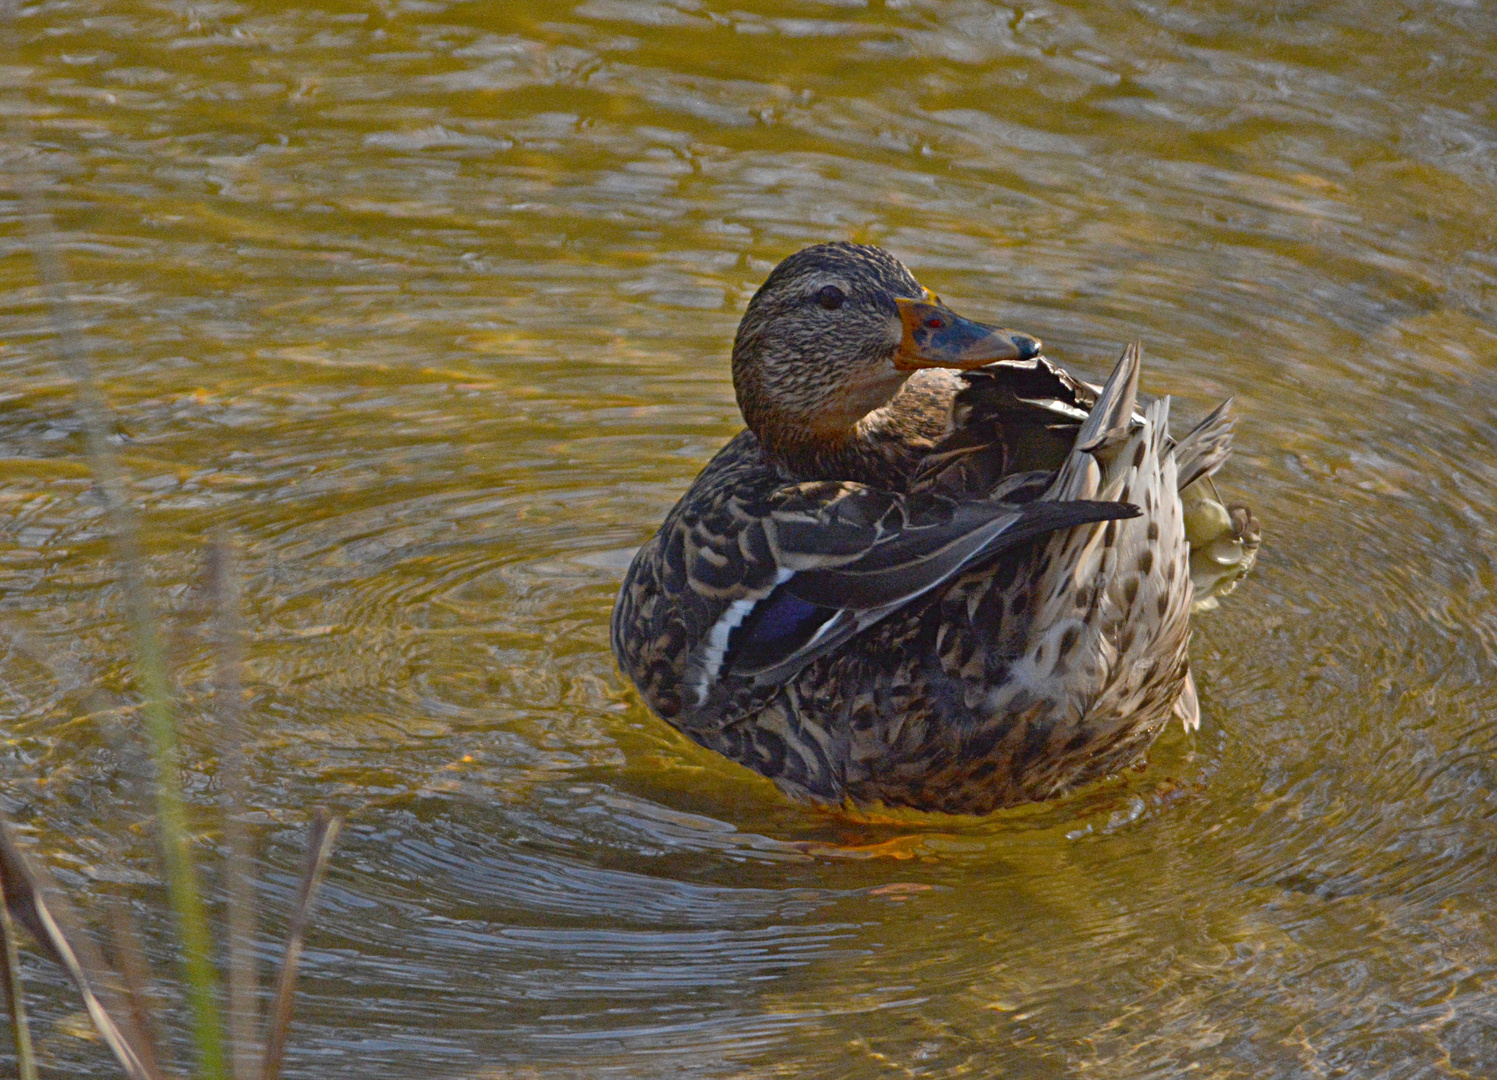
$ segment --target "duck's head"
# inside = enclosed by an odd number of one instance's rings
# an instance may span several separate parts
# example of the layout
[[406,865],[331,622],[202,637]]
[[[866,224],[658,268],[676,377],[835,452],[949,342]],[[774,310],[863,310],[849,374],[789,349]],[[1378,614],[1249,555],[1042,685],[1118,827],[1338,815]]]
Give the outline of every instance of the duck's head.
[[772,454],[783,455],[802,447],[836,448],[854,437],[859,420],[887,404],[916,370],[930,367],[969,369],[999,361],[1029,359],[1039,354],[1041,342],[1027,335],[978,323],[958,316],[921,285],[898,259],[876,247],[847,243],[825,243],[806,248],[780,262],[749,302],[735,338],[732,359],[734,387],[745,421]]

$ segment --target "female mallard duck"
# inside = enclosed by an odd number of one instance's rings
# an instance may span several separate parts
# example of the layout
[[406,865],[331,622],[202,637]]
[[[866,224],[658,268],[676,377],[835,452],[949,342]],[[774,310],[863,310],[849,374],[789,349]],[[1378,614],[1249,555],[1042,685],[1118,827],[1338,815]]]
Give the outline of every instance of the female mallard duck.
[[962,319],[921,286],[898,260],[874,247],[835,242],[806,248],[778,265],[748,304],[732,350],[733,384],[748,427],[716,454],[632,563],[612,614],[612,644],[620,665],[658,715],[696,741],[774,780],[791,797],[830,805],[885,805],[972,814],[1053,797],[1140,761],[1172,713],[1194,727],[1198,707],[1186,655],[1191,607],[1229,589],[1254,561],[1258,530],[1249,512],[1181,491],[1215,473],[1231,451],[1225,404],[1177,444],[1168,435],[1168,398],[1134,411],[1140,352],[1131,346],[1100,392],[1047,361],[1034,338]]

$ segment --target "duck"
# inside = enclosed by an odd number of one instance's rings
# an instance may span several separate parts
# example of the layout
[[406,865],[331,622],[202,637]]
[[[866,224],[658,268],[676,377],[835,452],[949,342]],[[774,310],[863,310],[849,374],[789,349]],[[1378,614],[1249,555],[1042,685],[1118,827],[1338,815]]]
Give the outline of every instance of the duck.
[[695,742],[770,779],[794,801],[855,811],[885,808],[975,816],[1051,799],[1141,763],[1172,716],[1194,731],[1201,715],[1188,652],[1191,616],[1229,593],[1254,564],[1262,531],[1248,507],[1222,503],[1212,478],[1230,457],[1234,419],[1226,401],[1177,441],[1170,436],[1170,398],[1140,399],[1141,347],[1128,345],[1103,386],[1088,383],[1046,357],[1035,336],[961,317],[881,247],[836,241],[808,246],[778,263],[748,303],[732,345],[732,381],[746,427],[712,458],[631,562],[613,609],[609,638],[619,667],[655,715]]

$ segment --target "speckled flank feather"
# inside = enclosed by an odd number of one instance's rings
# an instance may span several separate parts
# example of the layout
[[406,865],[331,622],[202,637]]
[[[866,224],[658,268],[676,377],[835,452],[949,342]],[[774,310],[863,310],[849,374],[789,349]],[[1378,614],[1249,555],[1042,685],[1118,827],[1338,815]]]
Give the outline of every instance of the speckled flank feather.
[[[1174,458],[1167,453],[1169,399],[1147,406],[1143,423],[1126,435],[1120,424],[1109,426],[1115,445],[1088,455],[1075,450],[1053,494],[1061,498],[1097,498],[1135,504],[1143,512],[1138,518],[1077,530],[1047,540],[1031,588],[1032,626],[1025,652],[1010,669],[1008,682],[991,693],[986,706],[997,715],[1013,711],[1016,702],[1046,701],[1051,725],[1047,738],[1054,784],[1061,788],[1083,763],[1070,760],[1065,747],[1073,744],[1093,761],[1108,760],[1115,769],[1142,755],[1167,719],[1189,670],[1186,657],[1191,593]],[[1129,355],[1122,364],[1128,390],[1136,385],[1137,355]],[[1125,393],[1120,415],[1132,414],[1132,393]]]
[[[1042,542],[1012,574],[969,574],[951,587],[941,608],[947,615],[935,644],[947,673],[965,682],[961,717],[948,712],[940,721],[963,736],[949,743],[950,758],[965,767],[945,766],[949,797],[940,810],[962,806],[985,810],[1058,795],[1139,761],[1174,711],[1191,727],[1199,721],[1186,653],[1191,603],[1188,557],[1168,428],[1169,399],[1154,402],[1130,425],[1140,357],[1130,349],[1075,443],[1097,447],[1090,453],[1074,450],[1044,498],[1114,500],[1139,506],[1141,516],[1059,532]],[[932,718],[906,717],[900,725],[930,732]],[[868,786],[892,802],[884,785],[871,776]],[[994,668],[993,647],[1009,660]]]

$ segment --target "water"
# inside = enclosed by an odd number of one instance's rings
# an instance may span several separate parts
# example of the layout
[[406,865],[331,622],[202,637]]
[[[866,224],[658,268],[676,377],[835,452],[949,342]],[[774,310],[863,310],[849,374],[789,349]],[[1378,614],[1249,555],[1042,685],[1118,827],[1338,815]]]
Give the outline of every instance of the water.
[[[840,4],[593,0],[554,10],[519,3],[189,4],[77,1],[26,7],[4,110],[29,117],[34,150],[5,149],[0,266],[0,669],[5,803],[88,907],[122,894],[160,928],[119,597],[14,198],[18,168],[40,172],[122,442],[184,693],[190,795],[200,811],[216,796],[200,583],[207,534],[226,525],[241,538],[250,641],[251,807],[271,933],[285,923],[310,804],[329,804],[350,817],[310,948],[289,1065],[301,1077],[1419,1077],[1481,1075],[1497,1060],[1497,772],[1494,507],[1497,503],[1497,13],[1482,3],[924,3]],[[768,784],[684,742],[626,694],[607,652],[606,619],[624,565],[703,463],[739,427],[725,357],[739,311],[770,265],[802,244],[843,237],[884,244],[961,311],[1038,334],[1053,357],[1097,376],[1132,338],[1146,343],[1145,390],[1173,393],[1185,418],[1235,395],[1241,434],[1225,486],[1256,506],[1267,537],[1257,573],[1195,635],[1203,730],[1164,736],[1149,768],[1060,803],[977,822],[853,823],[787,804]],[[39,1042],[59,1075],[115,1075],[101,1049],[76,1037],[76,1000],[30,958]]]

